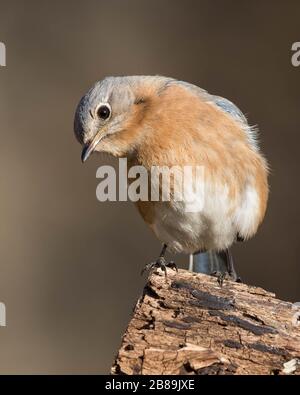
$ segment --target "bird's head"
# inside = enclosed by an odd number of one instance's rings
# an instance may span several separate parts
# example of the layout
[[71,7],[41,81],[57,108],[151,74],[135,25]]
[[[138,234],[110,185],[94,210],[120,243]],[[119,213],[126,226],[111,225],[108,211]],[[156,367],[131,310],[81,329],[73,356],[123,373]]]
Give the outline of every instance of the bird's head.
[[144,135],[143,131],[145,128],[145,113],[148,112],[153,98],[159,90],[160,87],[171,80],[163,77],[149,77],[137,76],[135,77],[109,77],[95,84],[81,99],[77,107],[74,122],[74,128],[75,134],[79,142],[83,145],[82,156],[82,162],[86,161],[91,154],[96,151],[109,153],[115,156],[126,156],[135,151],[137,147]]

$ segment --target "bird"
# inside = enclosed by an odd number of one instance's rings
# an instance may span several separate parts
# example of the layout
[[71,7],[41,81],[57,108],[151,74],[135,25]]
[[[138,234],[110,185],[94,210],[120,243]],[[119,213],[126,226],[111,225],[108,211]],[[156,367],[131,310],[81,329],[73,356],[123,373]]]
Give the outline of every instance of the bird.
[[[229,100],[209,93],[205,90],[193,84],[173,78],[155,75],[151,76],[111,76],[98,81],[80,100],[75,112],[74,125],[75,136],[83,147],[81,157],[83,163],[95,152],[103,152],[119,158],[127,158],[129,166],[143,166],[149,174],[154,166],[173,167],[196,166],[203,167],[205,176],[201,181],[204,199],[201,210],[187,211],[188,202],[184,198],[180,202],[171,197],[169,201],[137,200],[135,204],[140,214],[162,244],[162,251],[156,260],[146,265],[147,271],[159,267],[166,273],[166,267],[177,268],[174,261],[166,261],[166,251],[189,254],[189,270],[216,275],[221,285],[225,278],[234,281],[240,281],[234,267],[231,246],[238,241],[245,241],[255,235],[264,218],[267,206],[269,190],[268,181],[269,166],[259,147],[257,127],[250,126],[245,116],[238,107]],[[190,183],[198,182],[191,178]]]

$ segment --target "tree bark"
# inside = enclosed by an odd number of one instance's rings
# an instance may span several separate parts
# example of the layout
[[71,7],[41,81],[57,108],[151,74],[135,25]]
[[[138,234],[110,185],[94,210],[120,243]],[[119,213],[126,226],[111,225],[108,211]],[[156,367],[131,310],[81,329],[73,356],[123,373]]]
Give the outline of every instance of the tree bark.
[[223,374],[300,374],[300,305],[276,299],[274,294],[259,288],[225,280],[221,288],[214,277],[182,270],[178,272],[168,269],[167,280],[161,270],[149,275],[143,294],[136,304],[132,318],[122,340],[122,344],[112,368],[112,374],[200,374],[218,375]]

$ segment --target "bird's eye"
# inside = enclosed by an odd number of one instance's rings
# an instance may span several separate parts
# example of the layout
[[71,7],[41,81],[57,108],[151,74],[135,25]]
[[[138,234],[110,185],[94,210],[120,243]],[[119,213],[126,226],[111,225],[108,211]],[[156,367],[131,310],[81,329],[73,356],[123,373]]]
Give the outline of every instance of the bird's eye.
[[97,108],[97,113],[98,117],[104,120],[108,119],[110,117],[111,111],[108,105],[100,105],[98,109]]

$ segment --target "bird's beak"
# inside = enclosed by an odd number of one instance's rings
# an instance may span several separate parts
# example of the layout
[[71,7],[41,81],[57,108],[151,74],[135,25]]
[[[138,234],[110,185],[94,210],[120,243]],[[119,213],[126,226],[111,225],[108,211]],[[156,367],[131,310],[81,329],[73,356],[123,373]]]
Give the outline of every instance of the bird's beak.
[[103,133],[97,133],[93,140],[91,142],[84,145],[81,155],[81,161],[84,163],[90,156],[94,151],[99,142],[101,141],[103,137]]

